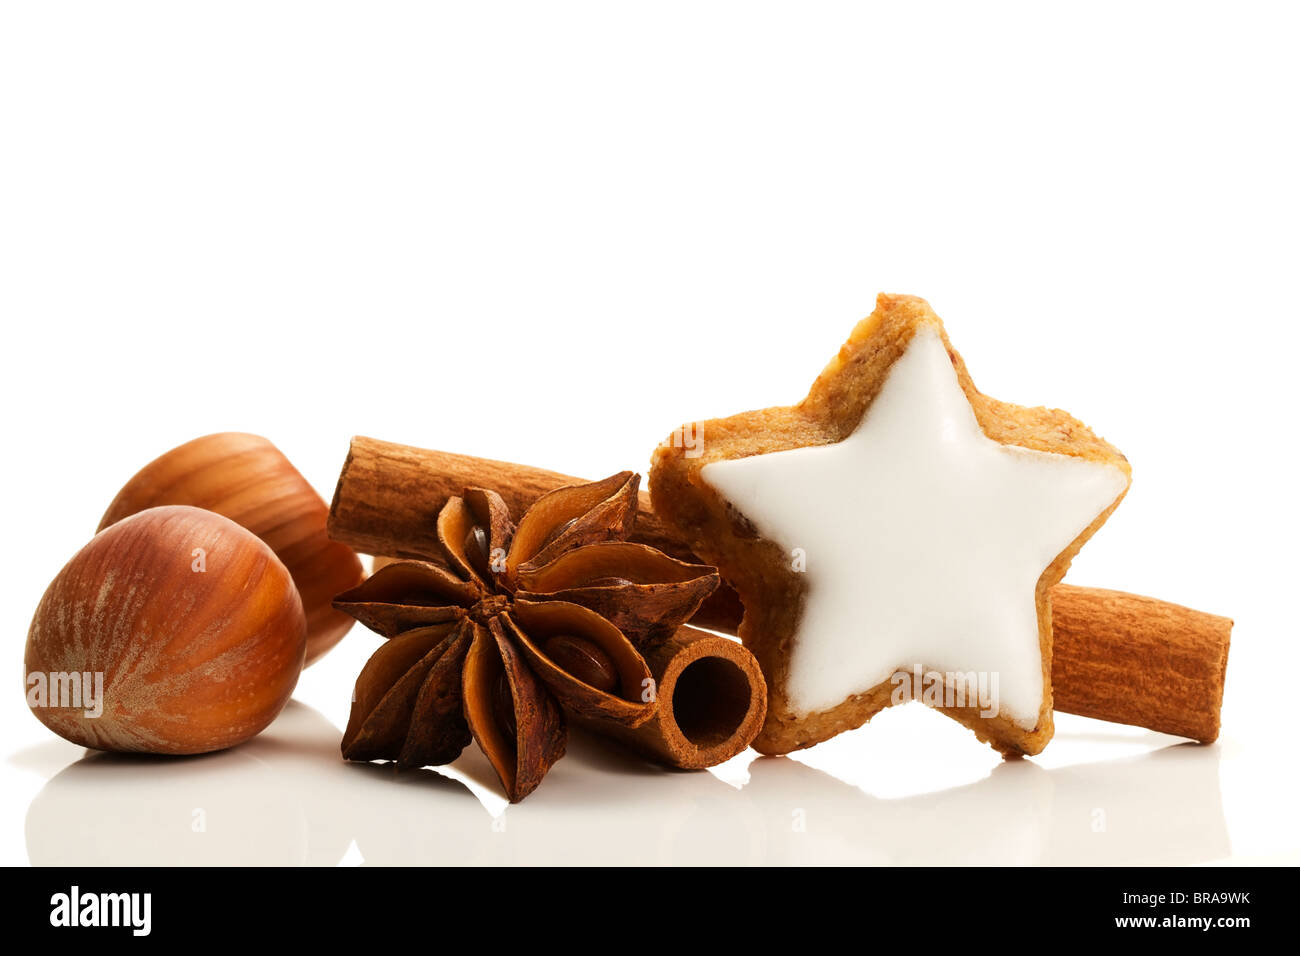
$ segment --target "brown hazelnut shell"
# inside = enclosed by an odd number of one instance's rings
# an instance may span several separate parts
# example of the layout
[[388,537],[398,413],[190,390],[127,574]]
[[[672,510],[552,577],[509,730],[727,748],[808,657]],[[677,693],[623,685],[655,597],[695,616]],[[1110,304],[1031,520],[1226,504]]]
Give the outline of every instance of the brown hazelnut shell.
[[[287,569],[265,542],[228,518],[185,505],[149,509],[116,523],[98,534],[70,560],[46,590],[30,626],[24,659],[29,705],[38,719],[57,734],[77,744],[102,750],[167,754],[195,754],[227,748],[255,736],[276,717],[292,695],[305,655],[306,622],[298,592]],[[54,693],[52,674],[102,674],[102,713],[89,717],[84,706],[54,706],[70,700]],[[33,699],[33,675],[43,675],[49,690],[44,701]]]
[[188,505],[215,512],[239,523],[266,542],[288,569],[301,595],[308,626],[305,665],[310,665],[340,641],[354,623],[352,618],[331,607],[334,596],[359,584],[365,575],[359,558],[349,547],[329,539],[326,533],[328,505],[274,444],[258,435],[228,432],[200,437],[168,451],[141,469],[119,492],[100,521],[99,531],[141,510],[163,505]]

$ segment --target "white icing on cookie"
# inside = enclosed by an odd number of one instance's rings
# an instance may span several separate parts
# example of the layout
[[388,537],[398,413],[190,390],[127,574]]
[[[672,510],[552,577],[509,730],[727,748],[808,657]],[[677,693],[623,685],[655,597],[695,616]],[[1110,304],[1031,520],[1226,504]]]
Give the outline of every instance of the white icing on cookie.
[[799,548],[806,555],[807,599],[791,652],[786,694],[792,709],[801,714],[826,710],[887,680],[895,671],[916,669],[996,674],[999,713],[1027,730],[1036,726],[1044,692],[1035,598],[1035,585],[1046,567],[1124,491],[1129,477],[1117,466],[1000,444],[982,433],[937,330],[919,328],[855,431],[840,443],[710,463],[702,469],[703,478],[755,525],[760,534],[793,554]]

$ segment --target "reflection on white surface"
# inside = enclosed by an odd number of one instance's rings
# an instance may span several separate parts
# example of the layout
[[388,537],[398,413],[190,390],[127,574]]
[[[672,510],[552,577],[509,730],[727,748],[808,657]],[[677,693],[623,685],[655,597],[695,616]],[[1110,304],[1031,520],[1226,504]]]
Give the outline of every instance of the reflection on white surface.
[[36,865],[155,864],[271,865],[486,864],[860,864],[1194,864],[1230,854],[1219,791],[1217,748],[1179,745],[1124,759],[1046,769],[1024,760],[1002,763],[981,780],[932,793],[882,799],[790,758],[757,758],[749,764],[749,780],[738,788],[709,773],[668,772],[588,739],[572,738],[569,753],[538,791],[517,807],[491,801],[481,758],[472,751],[454,766],[459,779],[430,770],[399,775],[386,765],[348,765],[338,757],[339,730],[304,704],[293,703],[265,734],[237,750],[187,760],[131,757],[90,752],[51,776],[28,810],[25,833],[30,860]]

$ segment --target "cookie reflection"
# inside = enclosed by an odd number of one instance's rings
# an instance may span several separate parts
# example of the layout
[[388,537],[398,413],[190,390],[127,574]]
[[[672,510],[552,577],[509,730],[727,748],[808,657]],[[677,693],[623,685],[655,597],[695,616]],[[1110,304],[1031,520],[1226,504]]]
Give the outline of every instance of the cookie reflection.
[[1218,779],[1218,748],[1176,744],[1138,757],[1046,770],[1027,760],[1005,762],[975,783],[922,795],[882,800],[789,758],[762,758],[750,765],[751,781],[744,791],[766,826],[769,864],[992,865],[1178,865],[1216,860],[1231,854]]

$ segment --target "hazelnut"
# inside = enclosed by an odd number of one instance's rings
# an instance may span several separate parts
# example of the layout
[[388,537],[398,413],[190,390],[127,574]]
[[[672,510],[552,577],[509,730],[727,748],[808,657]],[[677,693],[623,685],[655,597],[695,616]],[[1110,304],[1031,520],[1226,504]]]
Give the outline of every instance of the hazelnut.
[[99,523],[100,530],[138,511],[161,505],[189,505],[222,514],[263,538],[287,567],[301,595],[308,626],[306,665],[313,663],[342,639],[355,621],[330,606],[334,596],[358,584],[365,577],[359,558],[349,547],[329,539],[326,533],[328,505],[274,444],[262,437],[240,433],[219,433],[195,439],[169,451],[141,469],[120,491]]
[[193,755],[226,748],[250,739],[269,724],[289,700],[304,661],[306,625],[301,601],[288,570],[265,542],[228,518],[190,506],[152,508],[115,523],[98,534],[61,570],[45,592],[29,629],[25,657],[28,702],[38,720],[73,743],[104,750]]

